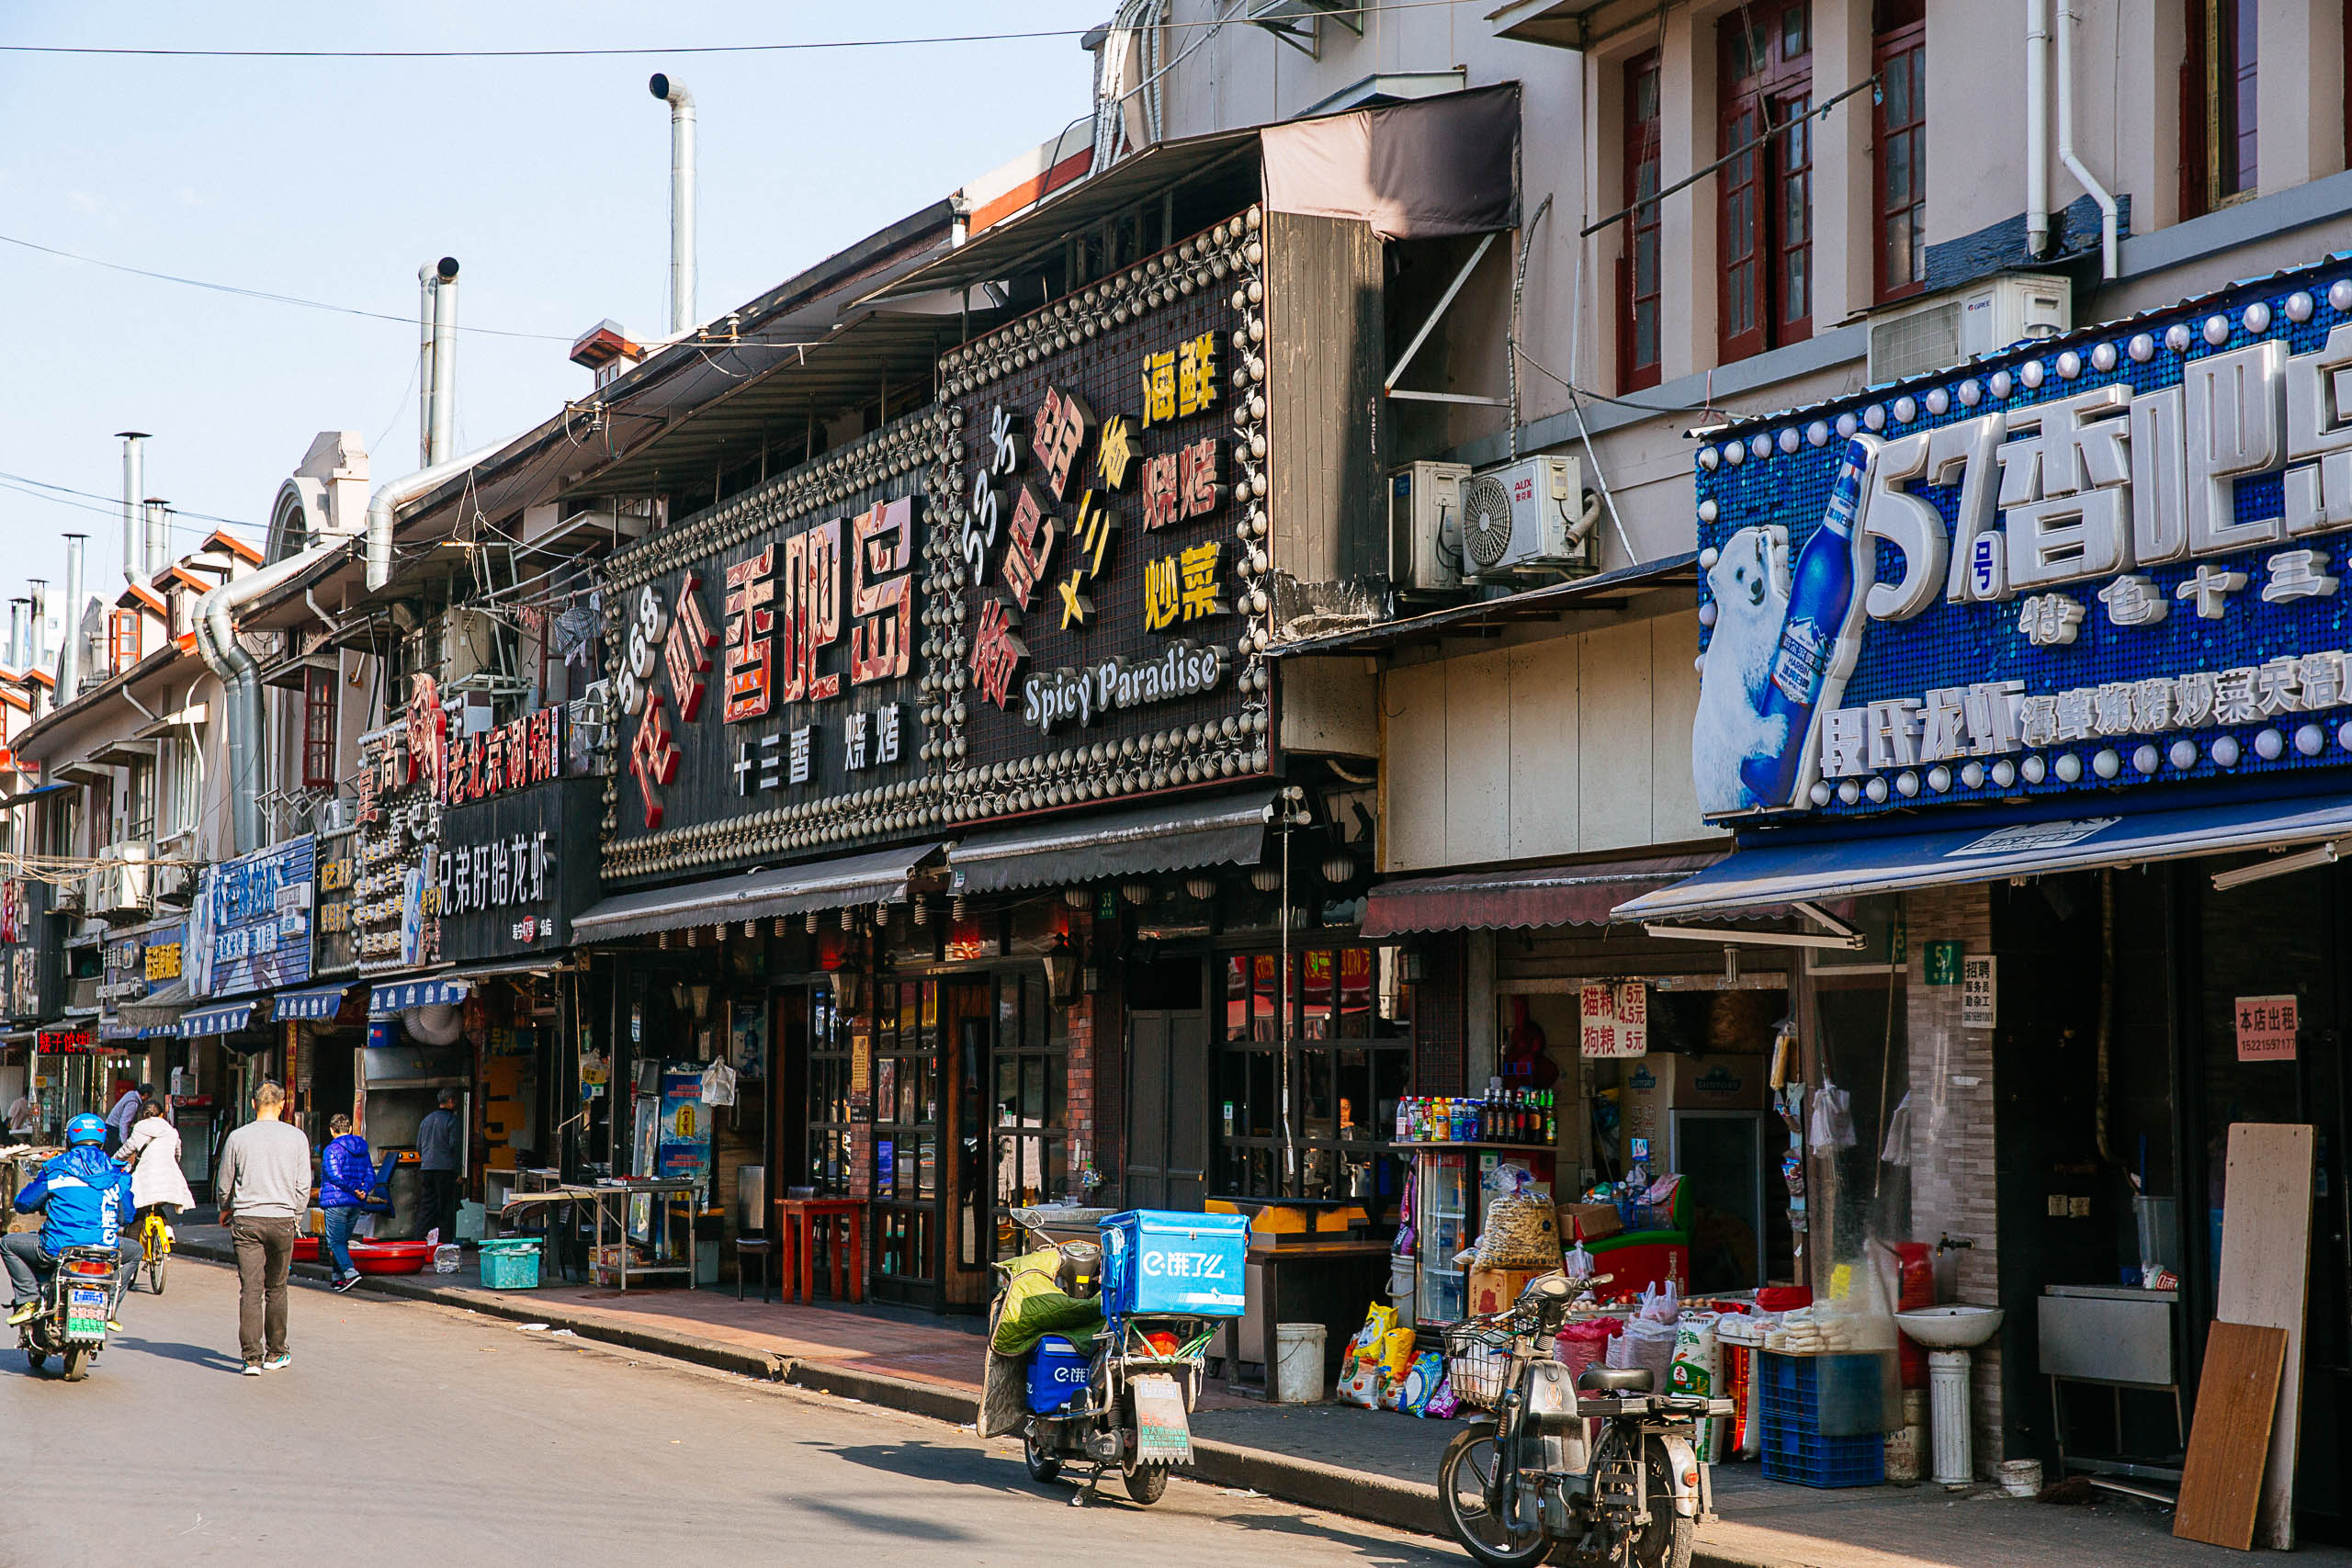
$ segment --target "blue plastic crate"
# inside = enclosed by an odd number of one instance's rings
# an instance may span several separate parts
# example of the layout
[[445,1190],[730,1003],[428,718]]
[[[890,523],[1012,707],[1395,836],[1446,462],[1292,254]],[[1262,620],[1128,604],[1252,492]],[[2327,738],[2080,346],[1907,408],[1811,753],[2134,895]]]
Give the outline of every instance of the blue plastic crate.
[[522,1238],[489,1238],[481,1243],[479,1253],[481,1282],[484,1289],[507,1291],[537,1289],[541,1274],[541,1237]]
[[1755,1359],[1750,1379],[1757,1410],[1767,1427],[1776,1418],[1785,1418],[1803,1430],[1836,1437],[1857,1437],[1883,1433],[1887,1424],[1883,1392],[1887,1357],[1881,1352],[1804,1357],[1760,1351]]
[[1127,1211],[1101,1220],[1103,1312],[1110,1318],[1155,1314],[1237,1318],[1245,1311],[1245,1271],[1250,1224],[1246,1216],[1153,1211]]
[[1028,1369],[1027,1395],[1029,1410],[1035,1415],[1051,1415],[1059,1412],[1083,1393],[1088,1380],[1090,1361],[1069,1339],[1055,1336],[1046,1336],[1032,1349]]
[[1767,1480],[1826,1489],[1876,1485],[1884,1483],[1883,1435],[1847,1438],[1826,1438],[1768,1421],[1762,1434],[1762,1469]]

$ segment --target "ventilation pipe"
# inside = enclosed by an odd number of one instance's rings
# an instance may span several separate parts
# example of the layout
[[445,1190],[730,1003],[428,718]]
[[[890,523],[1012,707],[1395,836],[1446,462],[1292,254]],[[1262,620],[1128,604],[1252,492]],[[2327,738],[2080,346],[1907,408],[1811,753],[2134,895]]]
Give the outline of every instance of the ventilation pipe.
[[140,545],[141,504],[144,495],[142,444],[149,433],[127,430],[116,434],[123,441],[122,464],[122,572],[127,582],[137,582],[141,561]]
[[437,263],[428,262],[418,268],[420,290],[419,316],[420,336],[417,383],[419,401],[418,467],[429,467],[432,461],[432,428],[434,403],[434,307],[438,271]]
[[657,72],[648,84],[652,96],[671,106],[672,144],[672,246],[669,332],[674,336],[685,333],[698,324],[695,318],[695,143],[696,112],[691,94],[672,77]]
[[29,600],[22,596],[9,600],[10,613],[7,650],[7,662],[10,669],[21,674],[26,669],[26,629]]
[[30,592],[28,620],[28,668],[41,668],[46,662],[47,580],[32,579],[28,581]]
[[431,329],[429,360],[429,402],[424,466],[428,468],[448,457],[453,443],[455,391],[455,338],[458,312],[457,279],[459,268],[457,259],[444,255],[435,266],[431,295]]
[[145,573],[151,581],[164,572],[170,565],[169,514],[168,502],[161,498],[149,497],[144,500],[145,516]]
[[2025,158],[2028,259],[2038,260],[2049,250],[2050,219],[2047,164],[2048,113],[2047,99],[2049,41],[2048,12],[2050,0],[2026,0]]
[[387,585],[390,575],[393,537],[397,509],[495,455],[505,443],[494,443],[460,457],[431,466],[380,487],[370,499],[366,516],[366,586],[371,593]]
[[84,556],[86,535],[65,534],[67,547],[66,583],[66,615],[56,674],[56,689],[60,705],[72,701],[78,692],[85,663],[81,627],[84,590]]
[[2115,197],[2095,179],[2073,149],[2073,41],[2079,21],[2076,0],[2057,0],[2060,9],[2056,45],[2058,141],[2060,160],[2098,207],[2101,214],[2102,278],[2114,281],[2119,276],[2119,204]]

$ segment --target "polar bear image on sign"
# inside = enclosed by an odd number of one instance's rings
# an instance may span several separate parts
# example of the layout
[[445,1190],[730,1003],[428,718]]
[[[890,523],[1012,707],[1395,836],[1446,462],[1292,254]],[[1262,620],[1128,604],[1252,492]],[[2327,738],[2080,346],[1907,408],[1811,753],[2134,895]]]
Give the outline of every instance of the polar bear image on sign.
[[1717,547],[1701,551],[1700,565],[1707,576],[1713,614],[1709,641],[1698,662],[1702,683],[1692,734],[1693,779],[1702,816],[1736,813],[1752,805],[1742,784],[1741,766],[1750,757],[1778,755],[1786,740],[1787,718],[1764,713],[1766,683],[1787,612],[1790,591],[1788,535],[1785,526],[1741,527]]

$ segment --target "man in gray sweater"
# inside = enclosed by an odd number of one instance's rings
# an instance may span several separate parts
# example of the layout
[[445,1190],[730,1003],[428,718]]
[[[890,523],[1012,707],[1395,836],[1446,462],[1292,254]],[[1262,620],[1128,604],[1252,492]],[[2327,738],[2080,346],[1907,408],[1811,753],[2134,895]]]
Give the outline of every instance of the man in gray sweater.
[[310,1205],[312,1190],[311,1149],[305,1134],[281,1120],[286,1098],[279,1085],[265,1080],[254,1094],[254,1120],[231,1133],[224,1142],[216,1183],[221,1221],[231,1233],[240,1280],[240,1339],[245,1376],[288,1366],[288,1278],[299,1222]]

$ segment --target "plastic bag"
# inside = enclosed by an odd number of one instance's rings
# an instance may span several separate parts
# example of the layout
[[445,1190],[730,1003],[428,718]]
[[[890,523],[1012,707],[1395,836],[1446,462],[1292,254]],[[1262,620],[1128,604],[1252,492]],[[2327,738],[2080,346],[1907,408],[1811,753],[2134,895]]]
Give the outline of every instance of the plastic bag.
[[1489,1203],[1475,1256],[1475,1267],[1485,1269],[1509,1269],[1547,1271],[1559,1268],[1562,1258],[1556,1218],[1550,1198],[1532,1192],[1498,1197]]
[[1679,1314],[1679,1291],[1673,1280],[1669,1279],[1662,1286],[1653,1285],[1645,1288],[1642,1295],[1638,1315],[1644,1319],[1657,1324],[1672,1325]]
[[1857,1141],[1849,1108],[1849,1095],[1826,1079],[1813,1096],[1808,1141],[1815,1148],[1838,1148],[1852,1146]]
[[1351,1338],[1342,1355],[1341,1362],[1343,1372],[1361,1359],[1378,1360],[1383,1341],[1396,1325],[1396,1312],[1394,1306],[1376,1303],[1370,1305],[1365,1322]]
[[1590,1365],[1605,1364],[1609,1345],[1624,1331],[1623,1322],[1614,1317],[1600,1317],[1566,1325],[1554,1340],[1554,1358],[1567,1369],[1571,1382]]
[[1379,1358],[1383,1372],[1390,1381],[1401,1382],[1406,1377],[1415,1358],[1416,1331],[1409,1327],[1394,1328],[1385,1337]]
[[1442,1375],[1421,1414],[1431,1418],[1451,1419],[1459,1413],[1461,1403],[1455,1393],[1449,1371]]
[[1652,1374],[1652,1389],[1660,1393],[1669,1389],[1677,1335],[1675,1327],[1640,1317],[1628,1323],[1623,1334],[1609,1341],[1605,1364],[1613,1368],[1648,1370]]
[[1405,1378],[1394,1386],[1394,1406],[1402,1412],[1419,1417],[1425,1416],[1446,1375],[1443,1354],[1437,1351],[1424,1351],[1416,1355]]
[[1564,1256],[1561,1269],[1564,1276],[1572,1281],[1580,1282],[1589,1278],[1594,1269],[1591,1256],[1579,1237]]
[[1359,1360],[1346,1366],[1335,1396],[1339,1403],[1372,1409],[1380,1408],[1383,1374],[1378,1363]]

